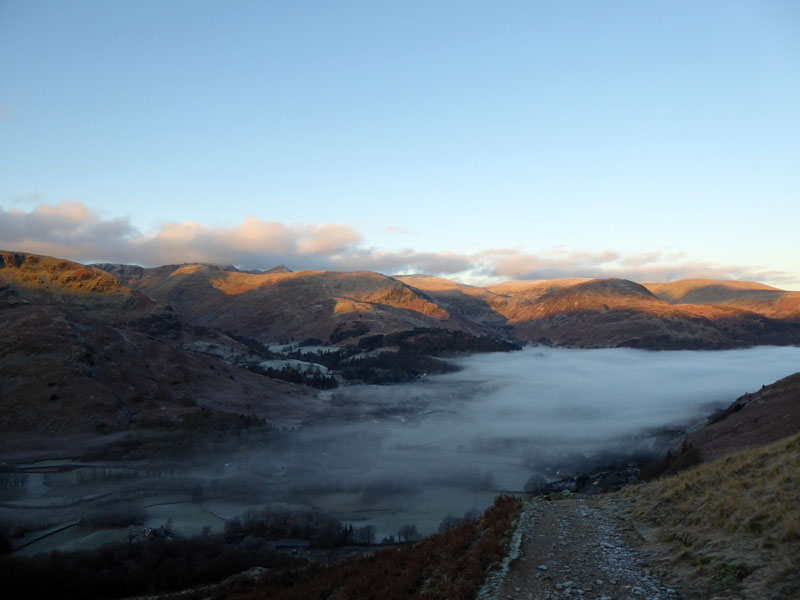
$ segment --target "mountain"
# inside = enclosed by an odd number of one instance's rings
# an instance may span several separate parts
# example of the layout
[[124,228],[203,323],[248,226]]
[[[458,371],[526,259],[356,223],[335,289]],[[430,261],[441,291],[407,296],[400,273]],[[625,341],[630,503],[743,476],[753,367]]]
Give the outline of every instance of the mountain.
[[628,346],[658,349],[689,348],[719,348],[756,343],[767,343],[771,340],[768,321],[759,315],[732,308],[709,305],[690,305],[674,306],[660,299],[645,287],[630,281],[618,279],[584,281],[554,288],[536,299],[518,303],[509,319],[518,338],[581,347]]
[[641,284],[621,279],[565,279],[545,281],[511,281],[483,288],[467,286],[432,277],[404,276],[401,280],[426,292],[432,299],[455,310],[462,310],[474,320],[486,325],[503,326],[517,340],[577,347],[605,347],[626,346],[656,349],[721,348],[763,344],[800,343],[800,292],[788,292],[749,282],[705,282],[707,289],[713,286],[726,290],[726,294],[708,294],[697,298],[703,303],[679,302],[689,291],[701,289],[683,282],[671,284]]
[[416,289],[425,293],[440,306],[454,314],[459,314],[477,324],[492,328],[506,328],[507,320],[504,310],[509,301],[508,297],[484,288],[457,283],[444,278],[422,275],[403,275],[395,278]]
[[690,279],[676,282],[655,284],[649,283],[642,284],[660,298],[674,305],[693,304],[711,304],[731,307],[753,312],[772,318],[797,318],[800,313],[800,292],[789,292],[755,282],[739,281],[723,281]]
[[[246,414],[275,423],[295,424],[320,407],[314,390],[259,375],[227,363],[212,353],[196,351],[210,344],[244,356],[250,349],[222,333],[188,326],[172,308],[135,290],[107,272],[69,261],[22,253],[0,252],[0,328],[4,337],[0,349],[0,432],[24,432],[29,439],[46,440],[54,434],[106,434],[132,430],[142,427],[173,427],[204,414]],[[13,449],[13,437],[4,436],[3,454]]]
[[[572,347],[636,347],[654,349],[728,348],[762,344],[800,344],[800,292],[790,292],[753,282],[698,280],[642,284],[622,279],[565,279],[546,281],[514,281],[483,287],[465,285],[438,277],[422,275],[387,276],[376,272],[290,271],[283,266],[267,271],[243,272],[232,266],[195,263],[148,268],[117,264],[89,265],[92,276],[72,274],[70,281],[59,279],[57,293],[77,298],[93,285],[110,298],[116,294],[166,317],[170,309],[184,323],[265,342],[314,339],[326,343],[350,343],[366,335],[384,334],[420,328],[441,328],[473,334]],[[28,273],[28,286],[44,291],[49,277]],[[39,257],[39,269],[47,262],[59,260]],[[94,271],[106,272],[110,278],[105,280]]]
[[403,281],[377,273],[320,271],[247,273],[209,265],[194,264],[190,265],[173,265],[151,269],[121,265],[97,265],[148,296],[170,305],[189,322],[246,336],[263,342],[294,339],[340,337],[341,332],[386,333],[418,327],[438,327],[482,333],[484,328],[458,312],[452,312],[433,300],[424,292],[407,285]]

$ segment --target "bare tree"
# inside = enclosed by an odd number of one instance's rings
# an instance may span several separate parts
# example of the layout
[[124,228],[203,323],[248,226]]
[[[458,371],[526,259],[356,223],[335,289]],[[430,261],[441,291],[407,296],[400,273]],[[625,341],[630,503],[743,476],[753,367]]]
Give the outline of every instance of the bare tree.
[[398,532],[398,541],[412,541],[416,540],[420,538],[416,525],[412,524],[404,524]]
[[376,536],[376,527],[373,525],[368,525],[361,527],[356,530],[356,538],[359,543],[368,544],[374,544]]

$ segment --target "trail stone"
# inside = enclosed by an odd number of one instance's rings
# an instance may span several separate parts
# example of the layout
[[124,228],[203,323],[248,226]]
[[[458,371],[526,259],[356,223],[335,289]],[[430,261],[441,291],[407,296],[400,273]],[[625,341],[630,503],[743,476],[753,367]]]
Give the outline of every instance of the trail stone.
[[[608,514],[591,499],[571,497],[552,501],[534,500],[529,504],[533,507],[526,521],[520,523],[518,531],[532,532],[524,537],[519,553],[522,559],[528,559],[527,567],[521,559],[510,566],[500,599],[508,594],[517,599],[528,598],[605,600],[644,599],[678,600],[680,593],[662,586],[659,578],[639,556],[620,531],[622,520]],[[599,586],[615,586],[604,589]],[[480,600],[492,600],[481,596]]]

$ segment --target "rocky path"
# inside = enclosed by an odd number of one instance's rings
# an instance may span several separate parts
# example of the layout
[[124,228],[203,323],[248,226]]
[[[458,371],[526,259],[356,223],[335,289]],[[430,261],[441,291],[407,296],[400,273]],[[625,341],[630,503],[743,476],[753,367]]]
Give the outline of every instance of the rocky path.
[[616,523],[588,500],[577,499],[539,500],[532,501],[519,524],[522,534],[519,558],[511,562],[504,581],[497,591],[498,600],[552,600],[566,598],[592,600],[677,600],[683,597],[678,591],[664,585],[639,556],[634,548],[625,541]]

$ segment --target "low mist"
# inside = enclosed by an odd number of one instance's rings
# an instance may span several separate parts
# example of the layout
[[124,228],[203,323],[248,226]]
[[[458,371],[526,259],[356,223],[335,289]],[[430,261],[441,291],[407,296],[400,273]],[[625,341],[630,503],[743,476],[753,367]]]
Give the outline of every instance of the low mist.
[[[183,536],[224,529],[233,518],[251,509],[326,514],[359,528],[372,526],[379,540],[413,524],[422,535],[436,532],[443,520],[485,508],[500,491],[522,491],[530,478],[547,481],[570,476],[614,462],[625,464],[665,451],[681,432],[741,396],[800,370],[800,347],[766,347],[726,351],[645,351],[630,349],[577,350],[531,347],[518,352],[474,355],[451,360],[461,371],[424,378],[414,383],[388,386],[353,385],[319,393],[331,406],[325,418],[290,431],[258,430],[256,438],[231,438],[211,454],[199,436],[192,459],[179,463],[165,455],[145,464],[110,463],[72,465],[73,472],[37,474],[35,464],[28,472],[6,477],[7,494],[17,494],[20,503],[55,502],[53,494],[62,495],[64,503],[101,491],[104,503],[128,503],[144,515],[150,528],[170,521]],[[22,553],[88,547],[97,541],[73,529],[23,548]],[[10,520],[41,519],[44,511],[30,509],[8,510]],[[103,523],[109,519],[106,509],[77,506],[76,511],[96,510]],[[128,528],[118,528],[116,535],[123,540]],[[64,520],[54,513],[53,524]]]
[[414,474],[426,480],[440,472],[491,470],[495,489],[520,490],[529,472],[557,466],[567,457],[661,449],[653,445],[669,436],[669,430],[682,430],[741,396],[800,369],[800,347],[767,347],[717,352],[689,351],[653,352],[629,349],[572,350],[535,347],[512,353],[482,354],[451,361],[463,368],[460,372],[432,377],[415,384],[384,387],[373,386],[344,389],[338,396],[344,406],[359,407],[360,423],[332,429],[322,428],[306,434],[326,437],[332,448],[342,449],[336,432],[348,439],[372,440],[370,446],[350,458],[362,474]]
[[729,404],[744,393],[754,391],[800,369],[800,347],[761,347],[751,349],[724,351],[667,351],[655,352],[626,349],[577,350],[573,349],[529,348],[518,353],[479,355],[455,361],[465,370],[436,378],[439,383],[449,383],[472,390],[475,401],[464,408],[463,417],[470,425],[468,436],[500,436],[541,440],[582,449],[642,433],[651,429],[685,425]]
[[666,450],[667,444],[684,430],[739,397],[800,369],[800,347],[767,347],[727,351],[685,351],[653,352],[629,349],[576,350],[535,347],[512,353],[482,354],[451,360],[463,369],[457,373],[428,377],[416,383],[390,386],[351,386],[333,393],[332,400],[338,419],[333,423],[311,426],[297,431],[281,451],[250,456],[251,465],[283,474],[298,499],[320,508],[337,511],[346,519],[370,519],[383,532],[402,522],[415,521],[423,532],[435,531],[436,523],[447,513],[459,514],[473,507],[483,508],[498,491],[521,491],[532,474],[554,479],[611,460],[645,456]]

